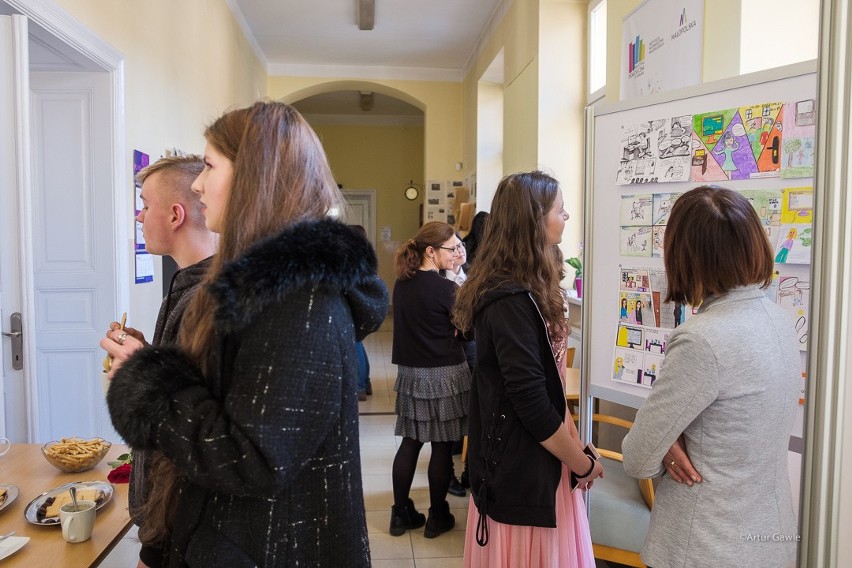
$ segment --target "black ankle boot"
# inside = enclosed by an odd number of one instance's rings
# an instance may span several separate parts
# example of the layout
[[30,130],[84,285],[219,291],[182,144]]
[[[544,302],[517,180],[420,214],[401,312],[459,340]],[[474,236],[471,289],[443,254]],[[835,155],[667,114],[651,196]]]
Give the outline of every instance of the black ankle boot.
[[428,520],[427,519],[424,534],[424,538],[435,538],[441,534],[450,530],[455,526],[455,518],[450,512],[448,503],[445,501],[437,508],[430,508]]
[[426,517],[415,509],[413,501],[409,498],[404,507],[392,506],[392,510],[389,531],[392,536],[400,536],[404,534],[406,530],[419,528],[425,525]]

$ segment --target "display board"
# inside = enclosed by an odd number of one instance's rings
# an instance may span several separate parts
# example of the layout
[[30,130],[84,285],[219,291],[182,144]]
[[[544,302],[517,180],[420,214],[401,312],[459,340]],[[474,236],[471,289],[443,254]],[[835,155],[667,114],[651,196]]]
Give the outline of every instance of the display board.
[[801,342],[802,371],[806,370],[807,314],[809,298],[815,110],[816,88],[816,64],[809,62],[611,105],[595,106],[587,134],[591,175],[587,175],[583,368],[586,395],[638,408],[650,392],[671,329],[690,316],[692,307],[664,305],[665,290],[658,289],[665,281],[661,249],[667,210],[679,194],[708,183],[742,192],[752,201],[776,250],[776,277],[767,294],[796,314],[796,324]]

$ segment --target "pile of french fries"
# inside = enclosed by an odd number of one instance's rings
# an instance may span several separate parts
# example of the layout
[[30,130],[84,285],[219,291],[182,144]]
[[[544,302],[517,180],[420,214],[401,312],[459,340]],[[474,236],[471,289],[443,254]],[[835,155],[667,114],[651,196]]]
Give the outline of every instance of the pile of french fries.
[[60,441],[49,446],[44,449],[45,455],[65,467],[70,469],[74,468],[85,467],[101,459],[110,446],[107,442],[98,438],[87,440],[75,436],[70,438],[62,438]]

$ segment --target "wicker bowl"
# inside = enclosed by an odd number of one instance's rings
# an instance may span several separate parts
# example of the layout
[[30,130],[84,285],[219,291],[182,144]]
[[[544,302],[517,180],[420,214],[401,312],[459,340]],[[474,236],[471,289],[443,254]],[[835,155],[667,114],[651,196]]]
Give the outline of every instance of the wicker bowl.
[[46,460],[52,465],[61,471],[67,473],[78,473],[93,469],[104,457],[111,447],[111,443],[101,438],[82,439],[78,438],[64,438],[60,441],[52,441],[45,444],[42,448],[42,452]]

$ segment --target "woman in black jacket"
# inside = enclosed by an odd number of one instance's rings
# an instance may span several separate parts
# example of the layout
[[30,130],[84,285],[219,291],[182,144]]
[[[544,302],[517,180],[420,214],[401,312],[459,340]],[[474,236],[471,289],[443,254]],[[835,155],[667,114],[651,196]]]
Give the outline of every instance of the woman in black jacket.
[[472,497],[467,527],[465,566],[497,568],[535,566],[594,567],[594,559],[581,495],[571,493],[569,475],[574,471],[582,489],[603,473],[599,462],[585,455],[566,404],[562,377],[569,329],[564,318],[564,296],[559,284],[563,272],[558,247],[567,218],[557,180],[540,172],[514,174],[503,179],[495,193],[482,247],[468,279],[457,295],[454,320],[460,330],[473,330],[478,347],[471,398],[468,456]]
[[270,101],[224,114],[206,130],[205,169],[192,186],[203,204],[207,227],[220,234],[220,250],[184,319],[178,348],[144,348],[132,354],[122,351],[117,330],[101,343],[115,358],[107,401],[115,428],[131,446],[160,452],[142,541],[164,543],[166,566],[370,566],[357,432],[358,427],[356,342],[379,327],[387,310],[387,290],[376,275],[376,257],[366,239],[327,214],[342,201],[318,138],[299,114],[289,105]]
[[[425,521],[424,537],[431,539],[453,528],[455,520],[449,509],[446,496],[453,472],[451,455],[453,442],[464,437],[469,400],[470,375],[460,337],[450,320],[457,286],[439,274],[439,270],[451,270],[456,262],[460,262],[462,244],[451,225],[439,222],[430,222],[421,227],[416,236],[401,246],[396,255],[397,280],[393,292],[394,320],[392,362],[399,367],[395,386],[397,419],[395,433],[403,438],[393,463],[393,482],[394,498],[389,531],[392,536],[401,536],[406,530],[422,527]],[[428,471],[430,499],[429,520],[416,510],[409,494],[420,450],[426,442],[431,443],[431,457]]]

